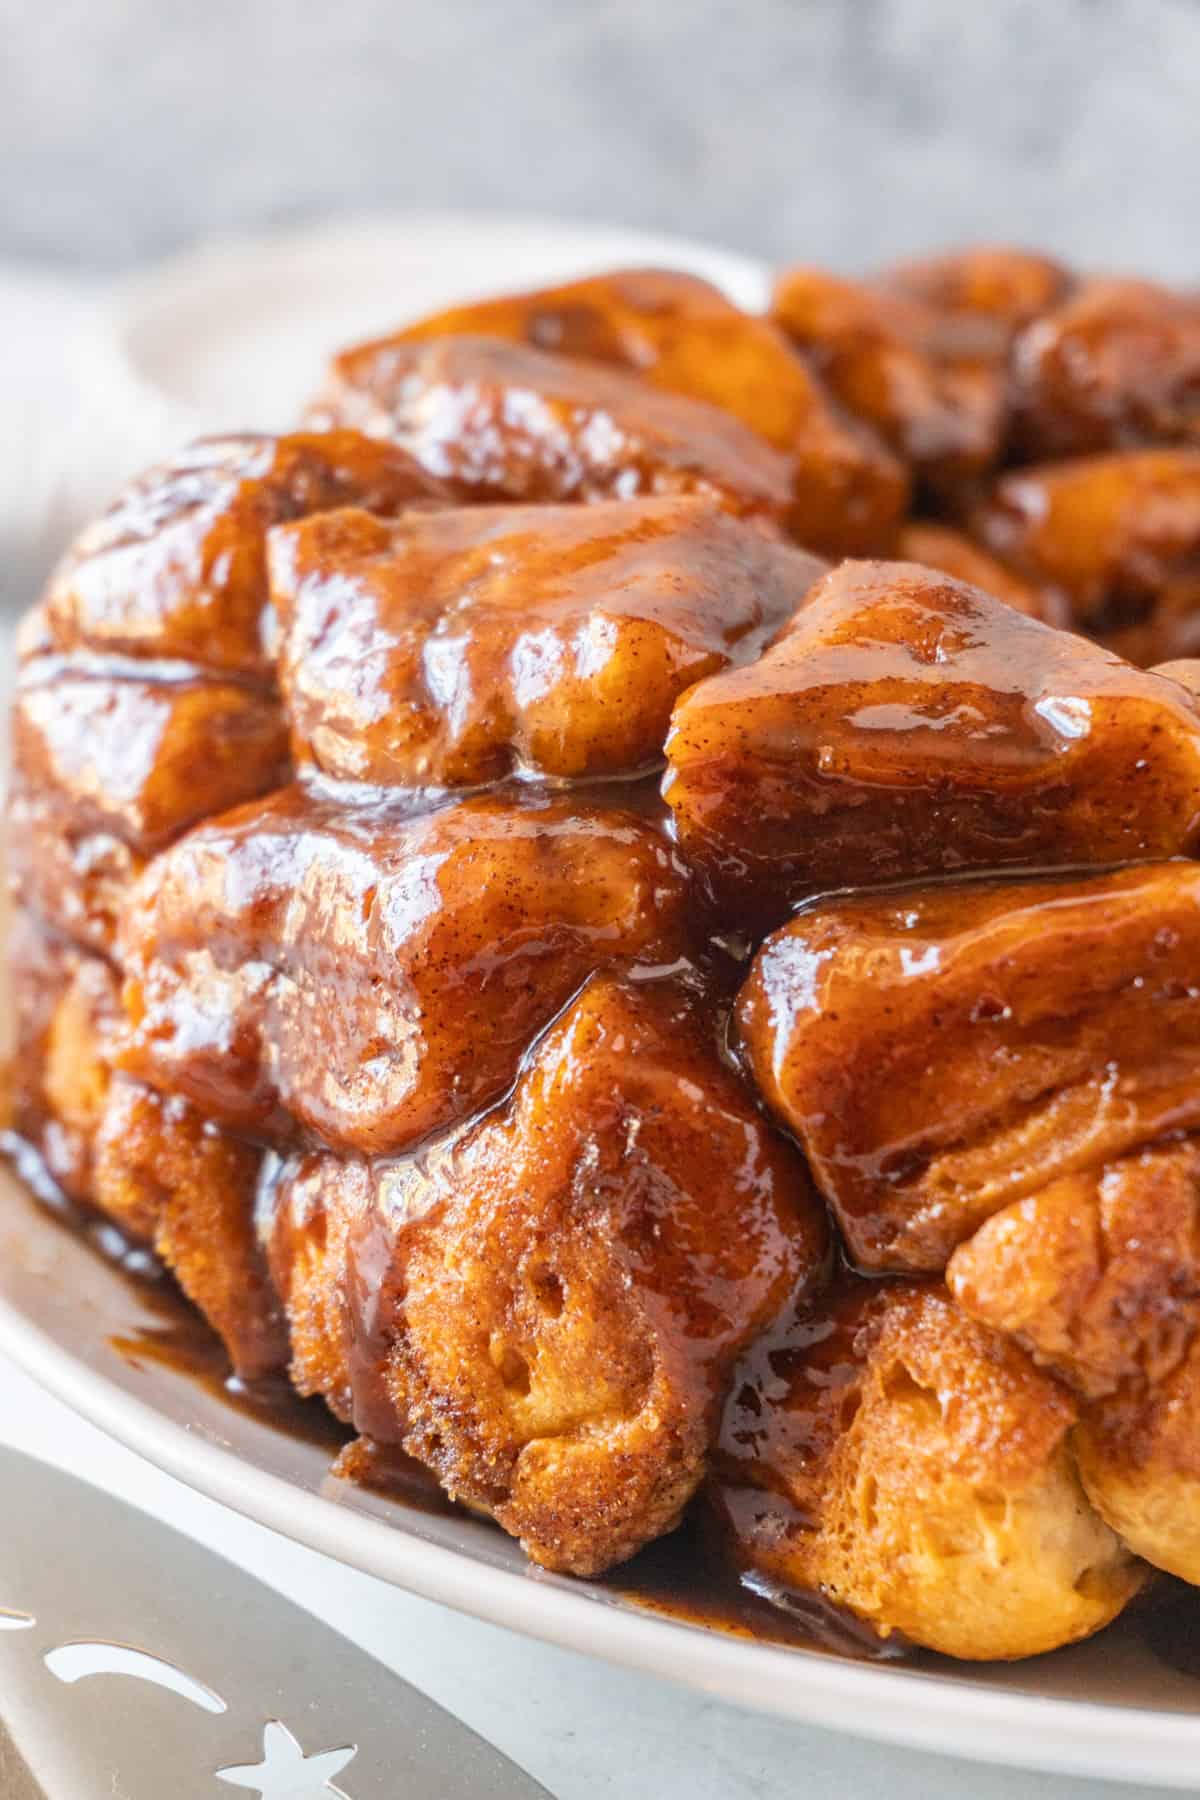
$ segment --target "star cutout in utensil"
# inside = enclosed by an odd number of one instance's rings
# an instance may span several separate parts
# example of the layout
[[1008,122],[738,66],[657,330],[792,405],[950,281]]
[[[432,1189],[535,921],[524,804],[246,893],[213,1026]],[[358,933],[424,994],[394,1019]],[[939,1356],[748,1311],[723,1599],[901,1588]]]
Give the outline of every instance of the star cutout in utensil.
[[232,1766],[216,1771],[217,1778],[231,1786],[257,1790],[261,1800],[349,1800],[342,1790],[333,1785],[333,1777],[341,1772],[357,1754],[357,1745],[306,1755],[298,1741],[281,1721],[267,1722],[263,1734],[264,1759],[260,1764]]

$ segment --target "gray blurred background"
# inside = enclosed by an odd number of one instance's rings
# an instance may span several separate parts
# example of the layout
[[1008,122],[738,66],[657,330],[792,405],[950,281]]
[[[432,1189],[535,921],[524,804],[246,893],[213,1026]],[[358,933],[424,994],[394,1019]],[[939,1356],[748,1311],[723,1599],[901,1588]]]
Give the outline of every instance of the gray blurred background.
[[63,269],[114,271],[208,237],[368,210],[463,206],[629,223],[711,238],[774,257],[827,258],[845,267],[956,238],[1004,238],[1040,243],[1087,260],[1194,277],[1200,131],[1200,2],[1192,0],[598,0],[209,0],[0,0],[0,259],[42,260]]

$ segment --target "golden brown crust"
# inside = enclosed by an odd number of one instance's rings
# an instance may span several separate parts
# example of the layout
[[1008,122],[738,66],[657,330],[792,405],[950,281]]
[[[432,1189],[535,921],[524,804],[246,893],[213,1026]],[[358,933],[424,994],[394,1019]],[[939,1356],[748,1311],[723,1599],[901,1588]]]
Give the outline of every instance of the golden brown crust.
[[96,1135],[93,1202],[128,1233],[149,1242],[224,1342],[237,1375],[252,1380],[283,1367],[288,1359],[286,1327],[254,1231],[254,1203],[262,1152],[217,1130],[180,1097],[165,1099],[138,1083],[118,1076],[110,1085]]
[[1068,1176],[994,1215],[951,1258],[946,1277],[951,1291],[966,1313],[1016,1337],[1034,1356],[1086,1397],[1106,1396],[1127,1380],[1160,1381],[1181,1361],[1200,1326],[1200,1140],[1188,1137]]
[[1139,1556],[1184,1580],[1200,1586],[1200,1337],[1193,1336],[1186,1354],[1169,1373],[1152,1383],[1139,1379],[1126,1382],[1114,1395],[1088,1405],[1073,1436],[1082,1479],[1094,1506]]
[[947,1281],[966,1312],[1009,1333],[1086,1398],[1074,1439],[1084,1483],[1097,1510],[1139,1555],[1186,1580],[1200,1579],[1200,1142],[1190,1137],[1109,1163],[1097,1172],[1066,1178],[995,1216],[951,1258]]
[[109,1056],[120,1018],[119,985],[108,963],[73,946],[25,910],[16,911],[9,930],[11,1001],[14,1013],[14,1052],[11,1063],[10,1126],[37,1149],[50,1176],[67,1195],[82,1202],[92,1199],[94,1140],[106,1097],[110,1075]]
[[[281,1159],[263,1182],[260,1197],[260,1230],[270,1273],[289,1327],[291,1384],[305,1397],[320,1396],[341,1421],[353,1424],[358,1413],[359,1429],[382,1441],[397,1434],[391,1405],[376,1403],[384,1349],[370,1356],[355,1354],[349,1306],[353,1295],[365,1315],[371,1294],[383,1301],[382,1286],[387,1273],[386,1240],[380,1258],[361,1257],[359,1244],[381,1199],[380,1170],[366,1159],[318,1150]],[[351,1245],[357,1271],[351,1274]]]
[[395,786],[463,786],[500,779],[513,771],[561,780],[638,773],[659,764],[674,699],[692,683],[731,664],[751,661],[825,568],[817,560],[695,497],[605,502],[594,506],[479,507],[409,515],[392,524],[349,509],[276,530],[271,539],[272,600],[279,623],[281,679],[300,761],[335,777]]
[[986,1660],[1034,1655],[1089,1635],[1109,1623],[1141,1585],[1142,1571],[1085,1501],[1067,1437],[1076,1411],[1071,1398],[1008,1340],[964,1318],[938,1284],[868,1283],[849,1277],[828,1297],[752,1349],[735,1377],[723,1424],[713,1496],[736,1562],[771,1589],[815,1593],[854,1612],[883,1636],[898,1632],[911,1641],[962,1658]]

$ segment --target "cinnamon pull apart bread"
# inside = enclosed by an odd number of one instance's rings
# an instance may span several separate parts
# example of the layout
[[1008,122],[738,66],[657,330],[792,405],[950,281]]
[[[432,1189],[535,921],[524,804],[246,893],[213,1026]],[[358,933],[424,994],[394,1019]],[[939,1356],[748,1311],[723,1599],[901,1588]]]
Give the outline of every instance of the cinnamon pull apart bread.
[[1200,1582],[1200,1138],[1186,1136],[1058,1180],[993,1216],[950,1260],[947,1280],[959,1303],[971,1316],[1008,1333],[1082,1398],[1075,1445],[1084,1482],[1096,1508],[1142,1557],[1188,1581]]
[[239,1380],[320,1397],[350,1433],[337,1472],[370,1481],[413,1458],[449,1497],[508,1531],[543,1568],[596,1578],[687,1521],[673,1551],[711,1579],[712,1557],[793,1621],[832,1607],[864,1635],[968,1658],[1031,1656],[1102,1629],[1158,1568],[1200,1585],[1200,663],[1200,498],[1194,297],[1000,246],[935,256],[856,280],[795,268],[757,314],[690,274],[635,268],[451,308],[336,355],[302,431],[202,441],[135,482],[68,552],[19,631],[8,816],[14,1050],[3,1141],[18,1172],[136,1267],[164,1265],[219,1338]]
[[970,522],[977,538],[995,556],[1049,598],[1062,623],[1072,624],[1137,663],[1150,664],[1190,656],[1200,650],[1200,447],[1116,451],[1014,470],[1000,477],[982,496]]
[[926,486],[949,496],[961,491],[1001,460],[1008,429],[1007,355],[1018,329],[1057,299],[1067,283],[1066,273],[1044,258],[997,250],[989,255],[906,265],[868,281],[847,281],[815,267],[787,270],[775,284],[774,316],[852,414],[874,426]]
[[801,1141],[857,1263],[872,1269],[937,1271],[986,1216],[1063,1175],[1198,1124],[1200,1108],[1200,865],[1180,860],[1054,880],[949,883],[818,902],[765,941],[736,1005],[741,1047],[764,1099]]
[[334,776],[386,786],[469,786],[518,772],[560,779],[634,774],[657,768],[675,699],[701,677],[754,659],[822,571],[821,562],[690,497],[567,506],[455,508],[384,522],[364,511],[341,511],[272,534],[271,594],[280,634],[280,669],[299,763]]
[[886,549],[908,502],[908,482],[900,463],[871,428],[845,414],[776,323],[738,308],[713,285],[692,275],[656,269],[637,269],[448,309],[394,334],[387,343],[401,344],[462,335],[504,339],[562,356],[629,369],[654,386],[723,408],[793,460],[795,497],[791,523],[802,543],[829,555],[863,554]]
[[735,513],[784,526],[796,501],[793,460],[732,414],[704,400],[651,387],[626,370],[569,358],[489,336],[461,335],[414,342],[385,340],[351,349],[335,360],[324,392],[312,403],[311,423],[349,426],[397,444],[433,477],[449,481],[473,501],[589,501],[652,495],[700,494]]
[[293,1324],[294,1377],[378,1440],[396,1441],[437,1471],[448,1492],[492,1513],[544,1565],[583,1575],[607,1568],[676,1523],[703,1474],[731,1359],[822,1265],[825,1225],[799,1156],[773,1133],[716,1053],[710,1021],[683,985],[595,977],[530,1054],[509,1100],[463,1134],[407,1159],[359,1164],[320,1155],[285,1164],[274,1189],[270,1261]]
[[815,1593],[849,1610],[878,1632],[969,1660],[1020,1659],[1090,1635],[1117,1615],[1141,1585],[1146,1572],[1087,1500],[1070,1438],[1078,1407],[1013,1341],[966,1318],[937,1281],[870,1282],[848,1275],[828,1296],[799,1311],[787,1330],[762,1337],[736,1372],[720,1438],[710,1498],[728,1551],[756,1588],[768,1594]]
[[1189,851],[1200,832],[1200,714],[1195,695],[1161,676],[1140,672],[1094,645],[1025,617],[986,592],[912,564],[848,562],[821,579],[760,661],[698,682],[677,702],[667,743],[666,798],[674,813],[680,842],[724,914],[777,924],[796,901],[828,889],[1003,867],[1101,863]]
[[279,1143],[303,1126],[336,1147],[376,1153],[401,1149],[503,1094],[526,1047],[596,967],[610,962],[672,964],[686,945],[685,886],[663,837],[630,813],[553,799],[477,797],[415,816],[385,801],[350,809],[295,786],[197,829],[156,860],[129,901],[120,942],[127,1027],[119,1058],[123,1071],[188,1097],[214,1119]]

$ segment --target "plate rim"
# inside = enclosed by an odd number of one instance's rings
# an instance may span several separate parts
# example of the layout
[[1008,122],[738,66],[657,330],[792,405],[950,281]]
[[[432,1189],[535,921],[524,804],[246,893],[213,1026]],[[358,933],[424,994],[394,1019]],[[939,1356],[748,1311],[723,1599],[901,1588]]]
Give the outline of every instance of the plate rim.
[[910,1748],[1051,1774],[1131,1780],[1194,1791],[1200,1752],[1200,1716],[998,1690],[987,1685],[949,1682],[932,1673],[777,1648],[628,1607],[598,1605],[589,1597],[421,1538],[400,1519],[392,1523],[339,1506],[177,1422],[65,1348],[0,1294],[0,1352],[81,1417],[182,1483],[291,1540],[414,1594],[501,1627],[721,1698],[752,1711]]

